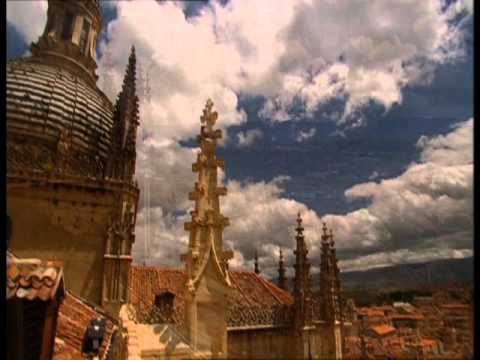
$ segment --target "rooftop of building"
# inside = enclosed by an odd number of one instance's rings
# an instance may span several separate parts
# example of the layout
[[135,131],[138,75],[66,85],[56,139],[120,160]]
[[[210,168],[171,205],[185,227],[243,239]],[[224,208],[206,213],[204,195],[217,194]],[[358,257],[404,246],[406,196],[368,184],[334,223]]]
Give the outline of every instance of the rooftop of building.
[[[228,293],[227,302],[227,323],[229,327],[255,325],[272,325],[282,322],[281,316],[288,316],[288,311],[293,303],[293,298],[290,293],[281,289],[271,282],[253,272],[243,271],[230,271],[229,274],[232,286],[232,291]],[[130,304],[138,311],[148,311],[154,307],[155,296],[168,292],[175,295],[174,304],[173,322],[182,323],[185,305],[184,290],[186,276],[183,269],[148,266],[132,266],[130,280]]]
[[385,315],[383,310],[379,309],[363,307],[361,308],[357,308],[357,314],[362,316],[373,317],[384,317]]
[[58,296],[62,297],[65,291],[64,286],[62,262],[53,261],[43,261],[39,259],[21,259],[16,257],[11,253],[7,252],[7,300],[14,299],[39,300],[46,301],[51,300]]
[[55,359],[91,359],[90,355],[84,353],[84,345],[86,333],[91,321],[98,318],[105,319],[105,334],[98,356],[99,359],[106,359],[110,351],[114,334],[118,327],[117,321],[101,309],[68,291],[59,309],[59,313],[55,343]]
[[459,303],[447,303],[449,304],[444,304],[440,305],[440,308],[448,310],[467,310],[471,307],[467,304]]
[[423,320],[425,317],[421,314],[416,313],[414,314],[395,314],[391,316],[392,320]]
[[396,330],[395,328],[389,325],[384,324],[382,325],[372,326],[368,329],[371,329],[375,334],[379,336],[383,336],[395,332]]

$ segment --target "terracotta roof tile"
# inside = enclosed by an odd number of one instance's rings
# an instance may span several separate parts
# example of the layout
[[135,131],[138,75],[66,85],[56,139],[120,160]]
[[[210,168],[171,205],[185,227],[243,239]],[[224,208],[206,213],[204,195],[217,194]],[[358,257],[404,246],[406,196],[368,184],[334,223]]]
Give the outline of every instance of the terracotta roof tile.
[[[288,292],[279,288],[275,285],[262,277],[252,272],[240,271],[230,271],[230,277],[233,289],[229,294],[227,301],[228,326],[237,326],[240,322],[244,325],[272,322],[280,309],[289,308],[293,303],[293,298]],[[177,323],[182,323],[185,304],[183,292],[186,277],[183,269],[177,269],[147,266],[132,266],[130,280],[130,304],[138,311],[137,315],[153,307],[155,296],[167,291],[175,294],[173,319]],[[146,313],[143,317],[147,318],[150,314]]]
[[57,295],[63,295],[64,291],[62,263],[51,261],[42,261],[38,259],[20,259],[12,256],[7,259],[7,300],[16,297],[31,300],[39,299],[45,301],[52,299]]
[[439,306],[442,307],[440,308],[451,310],[468,310],[469,308],[470,307],[466,304],[444,304]]
[[85,335],[87,328],[90,324],[91,320],[100,317],[106,319],[106,330],[104,339],[100,350],[99,359],[104,359],[107,357],[113,335],[117,327],[116,322],[102,311],[89,304],[84,300],[76,296],[69,292],[67,292],[64,300],[60,306],[55,343],[55,349],[54,360],[73,359],[71,360],[82,359],[91,359],[89,355],[82,353]]
[[356,310],[358,314],[363,316],[372,317],[378,316],[379,317],[383,317],[385,316],[384,311],[383,311],[379,309],[364,308],[360,308]]
[[436,345],[436,341],[431,339],[422,339],[421,342],[422,347],[432,347]]
[[381,336],[395,332],[396,329],[394,327],[387,325],[376,325],[378,326],[373,326],[369,328],[374,331],[376,334]]
[[425,317],[421,314],[394,314],[396,315],[392,315],[391,318],[393,320],[423,320],[424,318]]

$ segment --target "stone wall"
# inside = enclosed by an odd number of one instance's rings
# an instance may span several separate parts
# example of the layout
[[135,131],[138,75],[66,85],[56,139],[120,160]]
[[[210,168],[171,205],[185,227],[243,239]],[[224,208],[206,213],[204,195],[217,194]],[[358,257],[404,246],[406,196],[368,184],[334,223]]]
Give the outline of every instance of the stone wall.
[[228,332],[228,357],[234,359],[325,359],[329,358],[329,341],[333,341],[331,331],[327,327],[321,326],[313,326],[302,331],[301,335],[295,334],[290,327],[270,327],[230,328]]
[[291,358],[290,354],[295,345],[295,341],[289,328],[278,328],[270,327],[268,328],[256,327],[250,328],[228,329],[228,357],[235,359],[282,359]]
[[103,257],[105,246],[105,235],[110,219],[114,204],[114,193],[100,189],[89,189],[79,186],[74,186],[43,184],[28,181],[23,184],[9,182],[7,202],[7,210],[12,220],[12,230],[11,249],[15,255],[22,257],[33,257],[48,260],[58,260],[63,262],[65,283],[70,291],[88,300],[100,305],[102,291]]

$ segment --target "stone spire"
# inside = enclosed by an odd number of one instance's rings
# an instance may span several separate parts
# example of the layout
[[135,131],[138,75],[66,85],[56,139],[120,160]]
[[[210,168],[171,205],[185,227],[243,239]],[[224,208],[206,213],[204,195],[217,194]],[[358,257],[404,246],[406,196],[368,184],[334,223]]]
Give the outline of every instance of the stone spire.
[[136,140],[137,128],[139,124],[139,100],[136,91],[136,57],[134,45],[132,46],[123,82],[122,89],[117,98],[114,109],[114,121],[111,140],[112,148],[106,175],[111,178],[119,179],[130,182],[131,181],[135,170],[136,152]]
[[322,240],[321,245],[320,282],[321,298],[321,311],[320,318],[328,322],[334,323],[342,320],[341,307],[341,290],[339,276],[339,272],[336,255],[335,244],[332,230],[328,231],[326,224],[324,223],[322,229],[323,233],[321,237]]
[[47,22],[43,33],[37,42],[31,44],[31,50],[33,58],[41,59],[43,61],[47,60],[50,62],[67,68],[75,74],[94,84],[98,78],[95,72],[97,67],[96,60],[96,51],[97,41],[100,35],[102,27],[102,18],[100,6],[98,0],[86,0],[82,1],[74,0],[66,0],[62,1],[54,0],[48,0]]
[[284,263],[282,250],[280,247],[279,252],[279,265],[278,272],[279,276],[278,279],[278,283],[279,287],[285,290],[287,290],[286,278],[285,273],[286,275],[286,271],[284,267]]
[[[116,204],[111,215],[111,220],[105,235],[104,272],[103,276],[102,305],[114,308],[120,304],[128,301],[128,285],[131,260],[131,249],[135,239],[134,230],[136,207],[128,197],[118,197],[114,200]],[[136,72],[135,68],[136,64],[135,49],[132,47],[121,91],[118,96],[114,109],[110,152],[104,174],[105,178],[114,179],[132,185],[134,180],[136,156],[136,136],[139,116],[138,99],[136,92]]]
[[332,288],[334,292],[333,299],[334,299],[333,310],[334,308],[335,319],[342,322],[344,319],[343,307],[344,308],[342,292],[339,274],[338,261],[336,256],[336,252],[335,243],[333,239],[333,232],[330,228],[330,256],[331,260],[330,261],[332,265],[332,277],[333,279]]
[[258,262],[258,254],[257,250],[255,250],[254,261],[254,271],[256,274],[260,274],[260,272]]
[[310,269],[310,265],[307,256],[308,252],[303,233],[304,229],[302,225],[302,220],[299,212],[298,214],[297,221],[296,249],[294,253],[296,257],[294,285],[294,293],[293,291],[295,313],[294,318],[294,328],[298,331],[311,322],[311,308]]
[[[217,185],[218,179],[217,167],[224,168],[224,162],[216,157],[217,139],[221,138],[222,134],[221,130],[213,128],[218,118],[217,112],[212,111],[213,102],[208,100],[201,116],[201,132],[198,138],[201,150],[197,157],[197,161],[192,165],[192,170],[198,174],[198,179],[194,186],[194,190],[189,193],[189,199],[195,201],[195,206],[191,214],[191,221],[185,223],[185,230],[190,232],[188,252],[182,258],[186,267],[186,319],[185,323],[190,345],[197,351],[211,351],[214,356],[226,357],[226,295],[231,286],[227,265],[227,261],[233,257],[232,251],[223,251],[223,229],[230,224],[228,219],[220,213],[219,196],[226,195],[228,189]],[[199,303],[203,297],[209,297],[211,304],[215,304],[215,309],[198,311],[199,306],[205,307],[205,303]]]
[[342,307],[342,303],[338,268],[337,263],[335,247],[335,243],[333,239],[333,232],[328,230],[325,222],[322,229],[320,276],[320,318],[324,323],[330,334],[326,349],[328,358],[337,359],[343,358],[344,346],[344,337]]

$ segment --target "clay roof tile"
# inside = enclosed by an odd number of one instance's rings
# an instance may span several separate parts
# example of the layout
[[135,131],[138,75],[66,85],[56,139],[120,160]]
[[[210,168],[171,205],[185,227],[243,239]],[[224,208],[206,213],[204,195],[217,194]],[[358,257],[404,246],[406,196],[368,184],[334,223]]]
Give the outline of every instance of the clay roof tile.
[[[63,282],[63,275],[61,263],[55,262],[43,262],[37,259],[21,259],[13,257],[9,259],[7,267],[7,300],[15,297],[28,299],[29,300],[40,299],[44,301],[51,299],[56,296],[64,293]],[[57,293],[58,289],[61,292]]]

